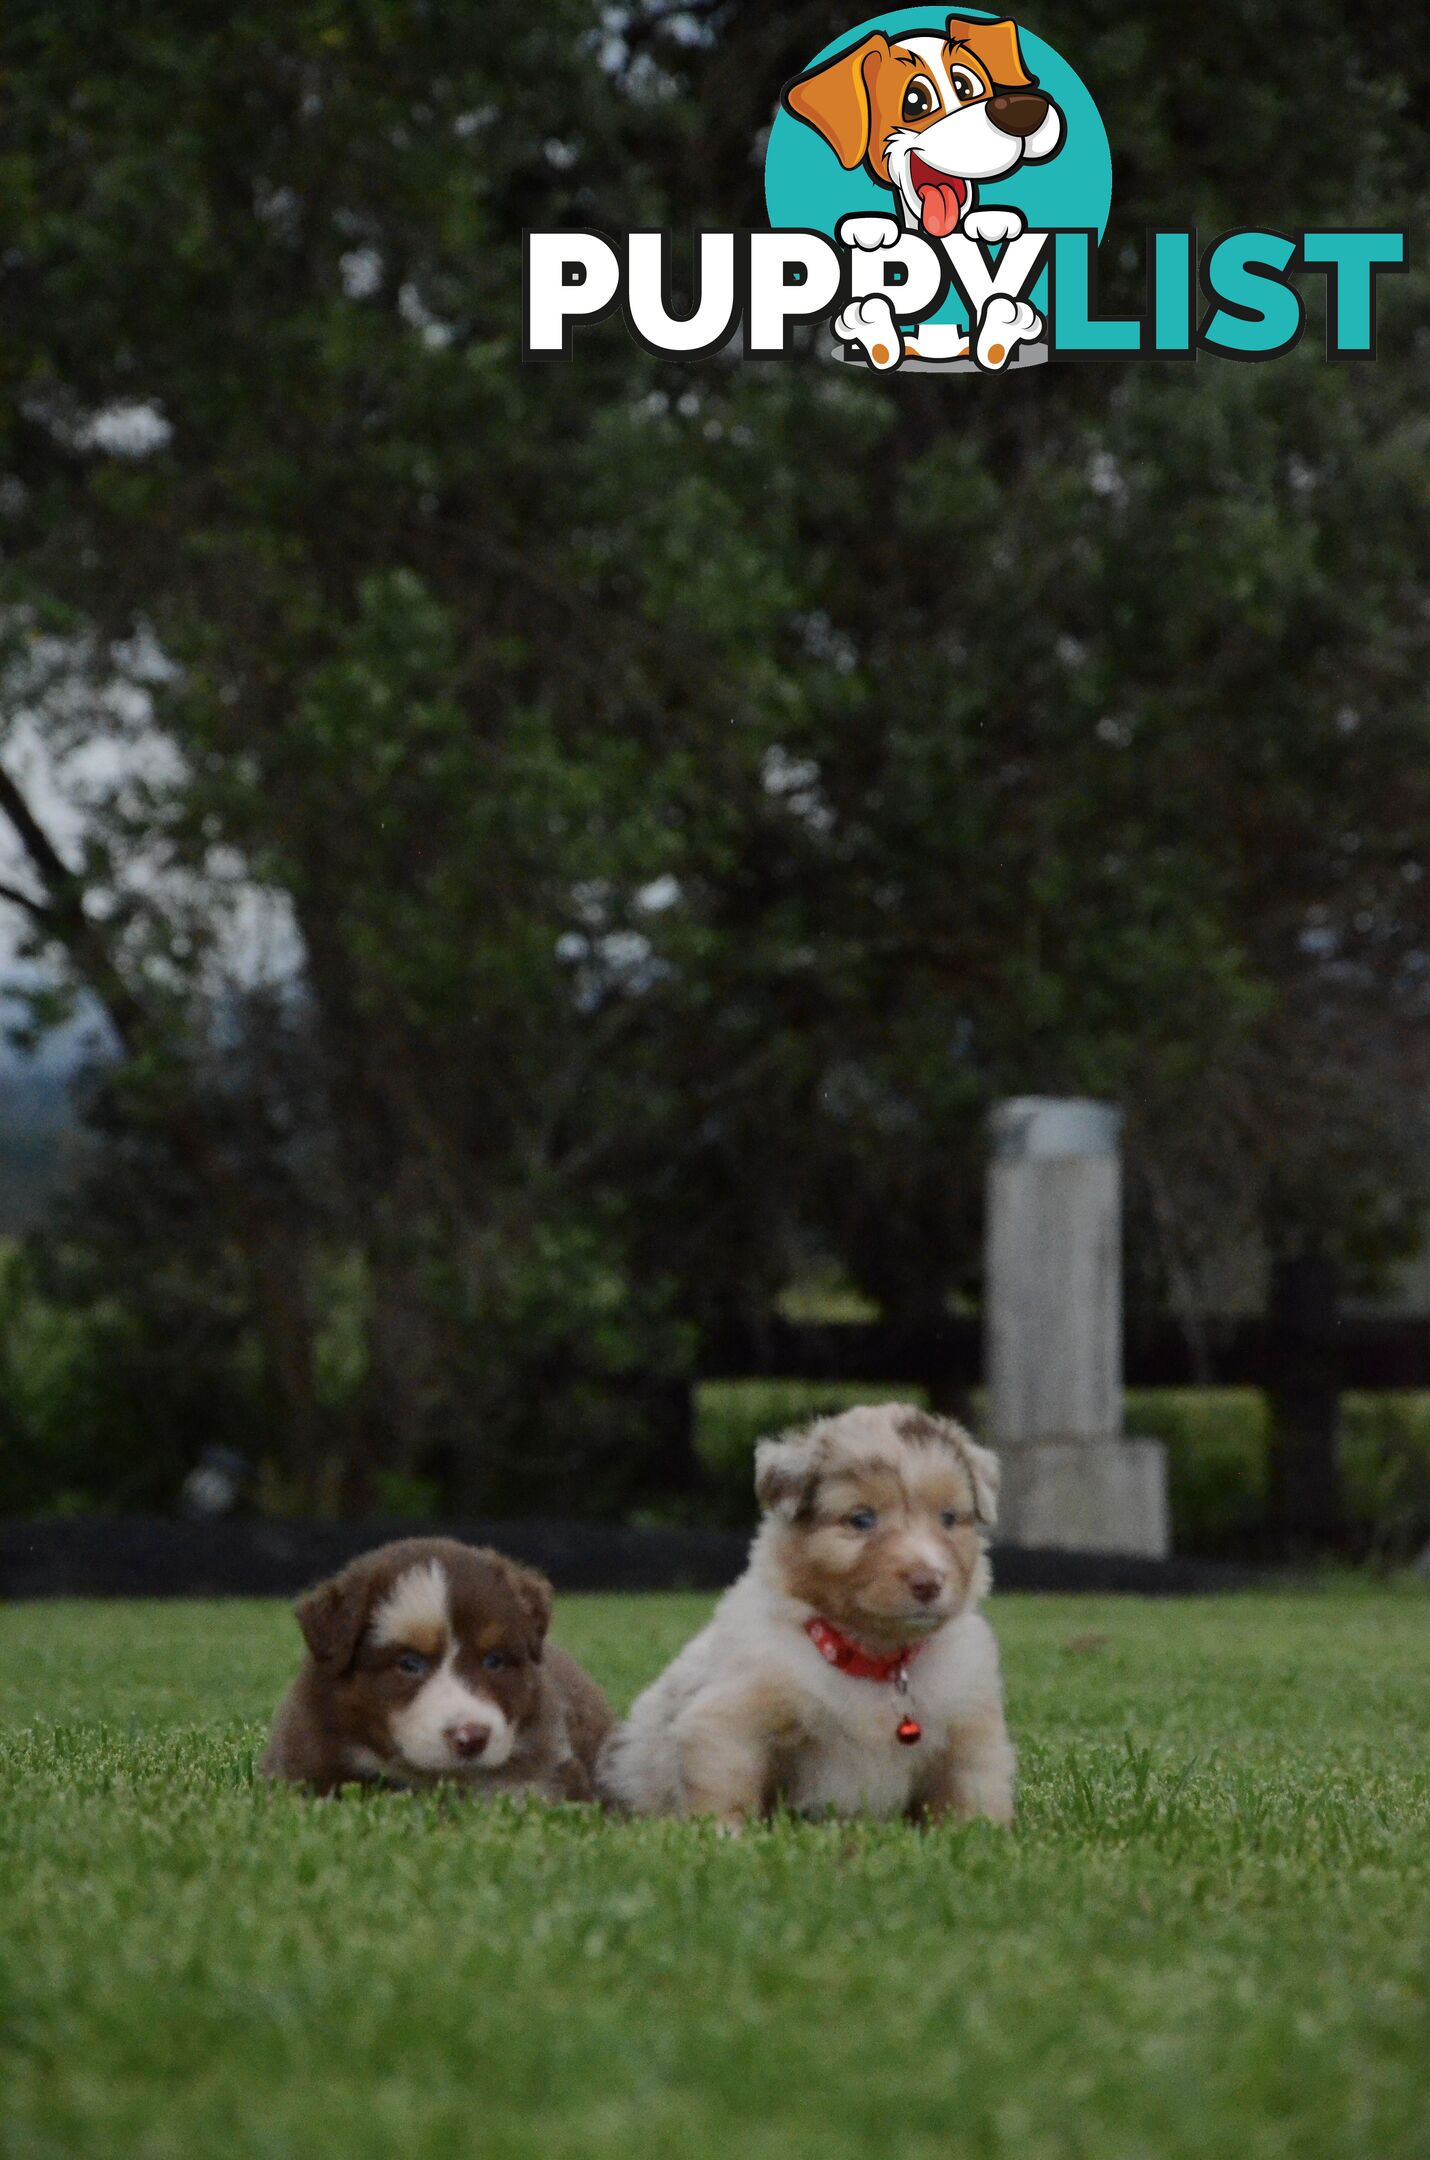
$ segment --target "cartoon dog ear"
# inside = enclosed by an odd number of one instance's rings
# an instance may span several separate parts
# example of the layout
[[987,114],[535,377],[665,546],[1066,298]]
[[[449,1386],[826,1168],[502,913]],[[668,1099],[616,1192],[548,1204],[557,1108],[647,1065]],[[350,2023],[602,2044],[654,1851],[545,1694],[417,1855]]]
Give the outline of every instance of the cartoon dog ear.
[[1012,20],[985,21],[949,15],[945,32],[950,43],[966,45],[986,69],[996,89],[1010,90],[1030,86],[1034,81],[1024,66],[1016,26]]
[[351,1567],[305,1593],[296,1603],[294,1613],[310,1654],[319,1665],[336,1674],[348,1670],[368,1615],[370,1581],[366,1570]]
[[787,85],[782,100],[793,116],[809,125],[829,143],[844,170],[852,170],[863,162],[869,151],[872,128],[871,101],[875,79],[890,50],[888,38],[877,31],[858,45],[838,55]]
[[807,1502],[817,1481],[821,1449],[812,1431],[801,1430],[761,1440],[755,1450],[755,1492],[761,1510],[792,1520]]

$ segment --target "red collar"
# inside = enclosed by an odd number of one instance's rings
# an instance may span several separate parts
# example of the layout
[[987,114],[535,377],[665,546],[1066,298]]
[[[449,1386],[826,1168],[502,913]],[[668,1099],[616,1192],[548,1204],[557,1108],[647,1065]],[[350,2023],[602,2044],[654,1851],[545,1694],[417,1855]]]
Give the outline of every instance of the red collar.
[[805,1631],[825,1660],[850,1676],[888,1683],[899,1680],[925,1645],[921,1640],[884,1655],[871,1653],[829,1622],[818,1617],[812,1617],[805,1622]]

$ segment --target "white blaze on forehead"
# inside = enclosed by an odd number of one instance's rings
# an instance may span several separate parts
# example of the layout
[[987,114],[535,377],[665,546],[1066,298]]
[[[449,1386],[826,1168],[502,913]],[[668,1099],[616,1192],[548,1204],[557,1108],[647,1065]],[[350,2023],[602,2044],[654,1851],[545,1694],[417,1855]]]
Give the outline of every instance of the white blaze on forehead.
[[[944,40],[936,35],[905,38],[901,43],[917,55],[921,63],[933,79],[946,106],[955,102],[947,59],[947,50]],[[970,73],[978,80],[977,69],[969,69]],[[914,71],[908,70],[908,75],[912,80]]]
[[371,1640],[380,1645],[409,1642],[414,1635],[449,1629],[448,1578],[440,1561],[431,1560],[412,1566],[400,1576],[374,1613],[370,1626]]
[[[984,67],[956,46],[951,52],[938,37],[917,36],[902,41],[937,87],[944,109],[938,118],[919,128],[895,127],[889,140],[888,158],[890,178],[916,224],[922,217],[920,198],[910,176],[910,162],[915,153],[937,172],[973,184],[1010,173],[1029,155],[1045,156],[1056,143],[1033,150],[1017,137],[1003,132],[989,119]],[[952,75],[962,72],[975,84],[975,95],[961,103],[953,87]],[[915,71],[904,68],[896,72],[912,81]]]

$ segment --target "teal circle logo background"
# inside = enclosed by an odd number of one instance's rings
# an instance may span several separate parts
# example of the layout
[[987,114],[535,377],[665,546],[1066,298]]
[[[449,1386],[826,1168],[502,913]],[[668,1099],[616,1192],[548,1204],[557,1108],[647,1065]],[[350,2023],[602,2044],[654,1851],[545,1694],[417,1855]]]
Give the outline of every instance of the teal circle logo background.
[[[1027,67],[1062,111],[1067,132],[1061,148],[1047,163],[1022,166],[1003,178],[979,185],[979,205],[1008,205],[1019,210],[1032,230],[1091,228],[1103,237],[1111,207],[1112,165],[1106,132],[1094,101],[1078,75],[1056,51],[1014,17]],[[894,198],[862,167],[846,173],[828,143],[780,105],[769,135],[764,174],[767,212],[773,228],[807,228],[833,236],[840,217],[856,213],[891,213]],[[873,31],[943,33],[951,8],[916,6],[885,10],[855,25],[811,57],[802,73],[856,44]],[[963,322],[965,310],[952,292],[933,319]],[[1046,308],[1046,272],[1032,290],[1033,303]],[[1003,20],[982,10],[966,9],[965,19]]]

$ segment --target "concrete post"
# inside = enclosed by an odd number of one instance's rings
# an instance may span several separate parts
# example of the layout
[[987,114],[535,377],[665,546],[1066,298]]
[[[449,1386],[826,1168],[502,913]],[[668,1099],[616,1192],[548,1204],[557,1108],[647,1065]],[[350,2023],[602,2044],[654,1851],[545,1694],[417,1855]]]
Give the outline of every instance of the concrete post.
[[1164,1451],[1160,1444],[1123,1438],[1120,1112],[1103,1103],[1028,1097],[1000,1103],[993,1112],[986,1229],[985,1318],[991,1437],[1004,1463],[1000,1534],[1009,1544],[1162,1556],[1170,1549]]

